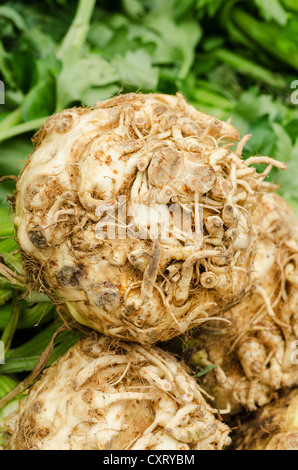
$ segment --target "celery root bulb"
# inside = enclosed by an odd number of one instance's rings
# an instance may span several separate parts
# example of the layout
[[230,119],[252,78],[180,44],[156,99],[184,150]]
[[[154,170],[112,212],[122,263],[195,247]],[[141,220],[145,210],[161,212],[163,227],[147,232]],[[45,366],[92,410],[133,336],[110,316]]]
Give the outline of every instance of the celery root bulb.
[[268,403],[279,389],[298,385],[297,349],[298,337],[298,223],[289,207],[281,197],[269,194],[264,197],[255,214],[254,221],[259,233],[254,268],[254,283],[252,293],[223,315],[231,323],[224,328],[220,325],[205,331],[201,330],[189,343],[188,349],[185,353],[185,359],[192,369],[199,370],[209,364],[214,364],[218,366],[203,377],[203,383],[208,392],[215,397],[215,407],[236,413],[244,407],[253,410]]
[[236,450],[298,450],[298,388],[285,393],[274,401],[256,412],[250,418],[243,421],[237,430],[234,437],[233,446]]
[[237,302],[250,287],[250,277],[254,254],[254,233],[251,216],[260,195],[261,183],[266,174],[258,174],[251,165],[257,161],[271,166],[279,163],[267,157],[256,157],[243,161],[241,155],[247,136],[242,139],[234,150],[230,148],[240,135],[233,126],[194,109],[182,97],[158,94],[127,94],[96,104],[94,108],[74,108],[50,117],[35,137],[35,148],[18,181],[15,200],[15,224],[29,282],[65,305],[76,321],[112,337],[147,343],[167,340],[215,316]]
[[21,402],[19,410],[3,422],[10,437],[8,449],[19,450],[107,450],[131,449],[136,450],[146,449],[185,450],[189,449],[220,450],[226,445],[230,445],[229,428],[224,423],[218,421],[202,396],[195,379],[188,375],[186,368],[171,355],[155,347],[147,348],[131,343],[125,343],[94,335],[82,339],[48,369],[43,374],[37,383],[31,388],[27,397]]

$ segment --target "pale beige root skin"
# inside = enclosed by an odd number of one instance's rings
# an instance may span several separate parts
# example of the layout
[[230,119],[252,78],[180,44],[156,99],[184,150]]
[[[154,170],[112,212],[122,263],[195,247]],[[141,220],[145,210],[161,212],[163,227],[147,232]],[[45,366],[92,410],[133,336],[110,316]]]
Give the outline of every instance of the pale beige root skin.
[[254,221],[259,233],[254,271],[254,289],[250,295],[224,314],[224,318],[232,322],[224,328],[219,324],[200,331],[190,340],[185,355],[188,364],[194,370],[199,370],[210,364],[218,364],[217,368],[202,377],[202,383],[209,393],[215,397],[214,405],[227,413],[238,413],[244,408],[253,410],[268,403],[280,388],[298,386],[298,366],[293,363],[298,336],[298,225],[293,213],[282,198],[276,195],[268,194],[263,199],[256,212]]
[[3,422],[10,437],[8,449],[19,450],[92,450],[143,449],[186,450],[190,449],[203,450],[219,450],[230,444],[229,429],[224,423],[216,419],[212,410],[206,402],[196,381],[188,373],[186,367],[171,355],[155,347],[151,348],[98,336],[94,333],[80,341],[46,371],[30,390],[28,396],[22,401],[18,411]]
[[[181,95],[173,96],[157,94],[127,94],[97,104],[95,108],[73,108],[51,117],[35,137],[36,147],[20,177],[17,185],[14,220],[28,278],[34,286],[45,290],[55,299],[63,302],[75,320],[109,336],[146,344],[166,340],[202,323],[238,302],[242,295],[249,290],[254,251],[255,235],[251,220],[251,215],[260,196],[259,192],[264,175],[257,174],[251,165],[256,161],[243,161],[241,155],[245,137],[233,150],[233,142],[240,139],[238,132],[233,126],[198,111],[188,104]],[[129,230],[126,240],[116,229],[116,240],[99,233],[106,220],[108,204],[117,204],[116,216],[109,219],[109,229],[113,230],[117,223]],[[177,230],[177,220],[170,210],[172,203],[181,208],[187,205],[191,215],[191,230],[186,233]],[[158,238],[158,228],[169,217],[169,236]],[[126,196],[127,218],[121,219],[121,201],[117,207],[118,196]],[[282,166],[267,157],[260,157],[264,164]],[[203,214],[203,233],[200,232],[200,206]],[[150,208],[151,220],[145,220]]]
[[236,450],[298,450],[298,389],[285,392],[273,402],[267,405],[255,413],[248,419],[244,419],[233,437],[233,448]]

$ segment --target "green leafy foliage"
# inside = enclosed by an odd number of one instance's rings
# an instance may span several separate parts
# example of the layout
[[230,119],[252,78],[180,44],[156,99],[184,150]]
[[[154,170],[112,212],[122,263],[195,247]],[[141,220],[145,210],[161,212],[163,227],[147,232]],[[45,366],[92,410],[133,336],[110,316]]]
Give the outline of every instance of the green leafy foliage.
[[287,23],[288,19],[288,14],[283,7],[279,1],[280,0],[255,0],[255,2],[261,13],[263,17],[266,21],[274,20],[276,22],[281,25],[285,25]]

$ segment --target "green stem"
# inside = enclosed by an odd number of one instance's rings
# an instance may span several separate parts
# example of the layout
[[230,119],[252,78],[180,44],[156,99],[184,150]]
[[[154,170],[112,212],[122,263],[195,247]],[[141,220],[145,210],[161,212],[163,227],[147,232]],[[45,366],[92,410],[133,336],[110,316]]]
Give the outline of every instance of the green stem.
[[17,386],[18,382],[17,382],[9,376],[5,375],[0,375],[0,399],[3,398],[3,397]]
[[255,79],[268,84],[277,88],[285,88],[286,84],[282,78],[277,77],[272,73],[263,67],[228,50],[222,49],[217,49],[211,54],[216,58],[227,64],[235,70],[240,73],[248,75]]
[[4,130],[12,127],[18,124],[22,121],[22,116],[21,107],[19,107],[13,111],[4,119],[0,122],[0,132],[4,131]]
[[218,94],[206,89],[204,89],[201,87],[192,92],[192,95],[195,101],[204,105],[208,105],[225,110],[229,110],[234,108],[234,104],[230,101],[224,97]]
[[86,39],[88,33],[90,22],[94,9],[97,0],[79,0],[77,10],[74,18],[72,23],[61,44],[57,52],[57,58],[63,60],[67,54],[69,50],[82,47]]
[[283,31],[283,28],[277,25],[256,20],[256,19],[239,8],[235,8],[233,12],[233,19],[235,23],[242,31],[244,33],[261,48],[298,71],[298,53],[297,48],[293,41],[282,35]]
[[7,5],[8,6],[4,5],[0,7],[0,16],[5,18],[13,22],[14,26],[16,26],[19,30],[24,31],[26,30],[26,23],[23,17],[14,9]]
[[[4,343],[4,354],[6,354],[10,348],[16,329],[18,322],[20,314],[20,304],[19,299],[20,291],[14,289],[13,292],[13,301],[12,310],[9,322],[8,323],[3,332],[1,339],[2,343]],[[0,358],[0,363],[1,361],[4,358]]]
[[220,23],[223,29],[226,29],[231,40],[239,45],[241,45],[249,49],[254,49],[256,48],[254,44],[253,45],[251,41],[241,30],[238,26],[234,24],[233,18],[232,14],[235,8],[235,5],[241,0],[231,0],[224,3],[222,10],[220,13],[219,18]]
[[1,242],[3,241],[3,237],[12,237],[12,236],[14,232],[14,227],[13,223],[12,218],[9,211],[10,210],[9,206],[8,208],[4,207],[0,207],[0,251],[1,249]]
[[48,116],[42,118],[40,118],[20,124],[12,127],[8,129],[1,130],[1,127],[0,130],[0,142],[24,133],[33,131],[39,129],[44,123]]
[[210,364],[212,365],[209,365],[204,369],[201,371],[197,373],[195,377],[198,378],[204,375],[208,372],[212,370],[217,367],[219,367],[215,364]]

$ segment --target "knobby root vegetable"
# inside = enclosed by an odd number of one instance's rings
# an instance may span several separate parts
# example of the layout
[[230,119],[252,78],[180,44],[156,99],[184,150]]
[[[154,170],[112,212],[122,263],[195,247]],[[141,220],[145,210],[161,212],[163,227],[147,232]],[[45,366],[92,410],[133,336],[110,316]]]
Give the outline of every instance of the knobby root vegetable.
[[189,344],[184,356],[190,367],[195,370],[199,370],[211,364],[218,366],[201,378],[202,382],[209,393],[215,397],[215,406],[227,412],[240,412],[243,407],[252,410],[267,403],[274,397],[276,390],[286,387],[298,386],[297,346],[298,342],[298,224],[291,210],[280,196],[268,194],[264,196],[254,216],[254,221],[259,233],[254,269],[254,289],[250,295],[224,314],[224,318],[230,322],[224,329],[220,323],[197,333],[195,338],[189,340]]
[[285,392],[282,396],[278,398],[273,402],[260,409],[249,418],[243,421],[236,432],[233,440],[235,450],[298,450],[298,389]]
[[[255,233],[250,218],[260,196],[262,181],[273,166],[285,167],[269,157],[256,157],[243,161],[241,155],[246,135],[233,150],[234,141],[239,140],[238,131],[229,123],[220,121],[189,106],[181,95],[143,94],[131,93],[98,103],[94,108],[74,108],[50,117],[34,138],[35,148],[17,183],[14,220],[29,283],[36,289],[44,290],[55,300],[63,303],[77,322],[110,336],[146,344],[166,340],[211,319],[236,303],[250,287],[250,277],[254,254]],[[265,172],[259,175],[251,165],[258,162],[268,164]]]
[[229,427],[215,418],[213,411],[206,402],[195,379],[188,374],[185,366],[168,353],[155,347],[151,348],[98,336],[95,333],[82,339],[43,373],[40,379],[30,390],[26,398],[20,402],[19,410],[3,422],[10,439],[8,449],[19,450],[90,450],[145,449],[186,450],[190,449],[219,450],[230,444]]

